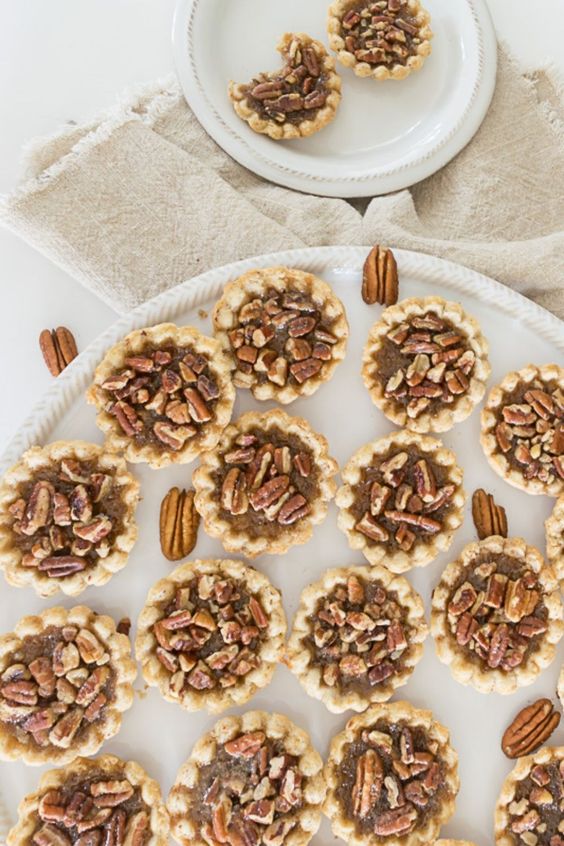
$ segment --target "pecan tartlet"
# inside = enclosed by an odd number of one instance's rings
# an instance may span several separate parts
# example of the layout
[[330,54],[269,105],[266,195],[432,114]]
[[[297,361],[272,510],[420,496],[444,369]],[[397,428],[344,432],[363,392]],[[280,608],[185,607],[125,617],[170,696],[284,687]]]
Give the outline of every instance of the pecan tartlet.
[[335,70],[335,63],[322,43],[303,33],[285,33],[276,47],[285,64],[280,71],[260,73],[247,84],[230,82],[228,88],[229,97],[238,116],[248,123],[255,132],[266,135],[275,140],[287,140],[310,136],[321,129],[333,120],[341,99],[341,80]]
[[557,578],[564,582],[564,493],[558,499],[550,516],[545,522],[547,558],[556,573]]
[[242,715],[223,718],[196,743],[190,756],[179,772],[166,804],[171,816],[171,833],[180,846],[215,846],[219,843],[250,844],[269,846],[305,846],[318,829],[325,792],[322,760],[312,746],[308,735],[284,716],[252,710]]
[[382,567],[367,568],[363,566],[328,570],[320,581],[307,587],[302,593],[287,650],[287,662],[309,695],[322,700],[332,712],[339,713],[348,709],[362,711],[372,702],[381,702],[389,699],[397,688],[406,684],[423,652],[423,642],[428,633],[422,600],[406,579],[393,575]]
[[324,812],[329,817],[334,834],[351,846],[375,846],[385,842],[397,846],[414,846],[433,842],[443,824],[452,816],[459,787],[458,758],[449,741],[449,731],[433,719],[432,712],[416,709],[406,702],[395,702],[388,704],[372,705],[365,712],[350,719],[342,732],[333,737],[325,770],[327,790]]
[[402,573],[416,566],[424,566],[450,547],[455,530],[462,524],[465,495],[462,486],[463,474],[452,451],[446,448],[438,440],[405,431],[399,431],[364,446],[354,454],[342,471],[343,486],[337,491],[336,502],[339,508],[338,525],[346,534],[351,548],[361,550],[371,564],[382,563],[393,572]]
[[87,399],[98,409],[97,424],[106,436],[106,444],[109,449],[123,455],[130,462],[145,462],[156,469],[173,463],[189,463],[203,451],[213,448],[231,417],[235,394],[231,378],[232,365],[215,339],[208,338],[192,327],[166,323],[134,331],[109,350],[95,372],[94,382],[87,393]]
[[103,755],[95,759],[77,758],[63,769],[49,771],[43,775],[36,791],[26,796],[19,805],[19,820],[7,836],[7,846],[99,846],[105,844],[116,846],[165,846],[168,842],[169,820],[159,786],[137,762],[123,760],[111,755]]
[[294,545],[304,543],[310,539],[315,525],[323,521],[336,488],[334,478],[338,465],[328,454],[327,439],[313,431],[304,419],[290,416],[278,408],[264,413],[248,412],[224,431],[217,447],[201,456],[201,465],[193,475],[196,508],[202,516],[207,535],[219,538],[227,551],[241,553],[251,558],[263,553],[282,554]]
[[291,268],[275,267],[251,270],[227,285],[213,312],[215,332],[224,349],[234,357],[235,366],[234,384],[238,387],[250,388],[256,399],[274,399],[286,405],[301,396],[313,394],[321,384],[331,377],[337,365],[345,356],[348,327],[343,305],[327,284],[312,274]]
[[531,494],[544,494],[557,497],[564,492],[564,368],[554,364],[540,366],[529,365],[517,372],[510,372],[491,390],[482,413],[481,445],[492,468],[510,484]]
[[25,452],[19,462],[6,473],[0,486],[0,564],[9,583],[18,587],[30,585],[42,596],[49,596],[59,591],[74,597],[90,585],[101,586],[125,566],[137,536],[137,529],[134,517],[139,497],[139,484],[128,471],[124,460],[105,451],[97,445],[81,441],[58,441],[43,447],[33,447]]
[[468,417],[485,392],[485,384],[490,372],[487,343],[477,322],[456,303],[433,297],[407,299],[386,309],[371,329],[363,356],[363,379],[373,401],[391,421],[418,432],[442,432]]
[[23,760],[26,764],[66,763],[79,755],[94,755],[104,742],[119,731],[122,713],[131,706],[133,699],[132,683],[136,676],[136,665],[132,659],[129,638],[116,632],[116,624],[110,617],[97,614],[84,605],[69,610],[59,607],[49,609],[36,616],[28,616],[20,619],[13,632],[0,638],[0,758],[7,760]]
[[495,834],[497,846],[564,846],[564,747],[545,747],[533,755],[520,758],[502,786],[495,813]]
[[431,52],[431,40],[433,35],[429,25],[431,17],[418,0],[378,0],[374,3],[367,0],[335,0],[329,8],[328,24],[329,46],[335,51],[341,64],[352,69],[357,76],[380,80],[393,79],[400,80],[422,67],[425,59]]
[[283,654],[286,622],[280,595],[264,575],[238,561],[224,560],[204,560],[184,563],[152,588],[139,618],[136,642],[136,655],[141,664],[144,677],[149,685],[158,686],[165,698],[191,711],[204,708],[214,713],[248,701],[258,689],[268,684]]
[[564,631],[558,580],[539,552],[521,539],[493,537],[467,545],[458,559],[447,566],[433,594],[432,603],[431,627],[439,659],[450,666],[453,676],[463,684],[471,684],[481,692],[513,693],[517,688],[532,683],[538,675],[554,658],[555,648]]

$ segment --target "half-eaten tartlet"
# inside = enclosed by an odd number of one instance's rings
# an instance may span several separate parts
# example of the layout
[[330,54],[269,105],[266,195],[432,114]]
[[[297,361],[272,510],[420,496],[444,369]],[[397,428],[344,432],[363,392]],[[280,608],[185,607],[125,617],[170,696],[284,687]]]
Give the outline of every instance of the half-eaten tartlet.
[[235,361],[234,384],[238,387],[249,388],[257,400],[275,399],[284,405],[302,396],[313,394],[322,383],[330,379],[337,365],[345,356],[348,333],[348,326],[343,305],[328,284],[312,274],[286,267],[251,270],[227,285],[213,312],[213,319],[216,336]]
[[20,619],[13,632],[0,637],[0,758],[4,760],[23,760],[26,764],[67,763],[77,756],[95,754],[106,740],[119,732],[123,712],[131,707],[133,700],[132,683],[136,676],[136,663],[131,659],[130,639],[116,631],[116,624],[110,617],[97,614],[85,606],[77,606],[69,610],[59,607],[49,609],[36,616],[28,616]]
[[278,408],[264,413],[247,412],[225,430],[217,447],[201,456],[201,464],[192,476],[195,493],[195,505],[203,520],[206,534],[219,538],[227,551],[241,553],[250,559],[264,553],[282,554],[295,545],[307,542],[313,533],[313,526],[323,521],[336,489],[334,477],[338,468],[336,463],[328,454],[328,444],[323,436],[313,431],[305,419],[290,416]]
[[405,578],[393,575],[382,567],[368,568],[364,566],[327,570],[321,580],[303,590],[287,649],[287,663],[310,696],[322,700],[332,712],[339,713],[349,709],[362,711],[371,703],[389,700],[396,689],[406,684],[423,652],[423,643],[428,633],[422,599]]
[[399,431],[364,446],[354,454],[342,471],[343,486],[336,493],[336,503],[339,508],[338,525],[347,536],[351,548],[360,550],[371,564],[382,564],[394,573],[402,573],[414,567],[427,565],[441,552],[449,548],[455,531],[462,524],[465,495],[462,485],[463,473],[456,461],[456,456],[438,440],[406,431]]
[[465,312],[459,304],[433,296],[424,298],[409,298],[386,309],[371,329],[363,355],[363,379],[373,401],[392,422],[421,433],[447,431],[456,423],[466,419],[483,396],[490,371],[487,343],[476,320]]
[[285,33],[276,47],[284,62],[283,69],[272,72],[261,72],[248,83],[229,82],[228,94],[237,115],[257,133],[266,135],[275,140],[287,140],[310,136],[320,130],[334,119],[341,99],[341,80],[335,70],[335,62],[322,43],[303,33]]
[[492,389],[482,412],[481,423],[482,427],[481,442],[485,455],[493,469],[510,484],[530,494],[543,494],[556,497],[564,493],[564,369],[555,364],[537,366],[531,364],[517,372],[510,372]]
[[255,844],[259,846],[306,846],[320,825],[321,807],[325,794],[322,759],[313,747],[307,734],[283,715],[251,710],[243,715],[223,718],[196,743],[188,759],[180,770],[167,802],[173,838],[182,846],[215,846],[219,843]]
[[557,577],[564,582],[564,493],[558,499],[550,516],[545,522],[547,558],[554,570]]
[[439,659],[449,665],[456,681],[474,686],[480,692],[510,694],[520,687],[530,684],[555,657],[555,646],[564,634],[563,611],[559,591],[559,583],[552,569],[544,561],[540,553],[521,539],[493,536],[482,541],[468,544],[457,559],[446,567],[432,597],[431,629]]
[[351,846],[380,846],[387,843],[396,846],[416,846],[433,842],[441,828],[452,816],[459,787],[458,756],[450,744],[448,730],[436,721],[430,711],[418,710],[405,701],[386,704],[373,705],[363,713],[350,718],[343,731],[333,738],[325,771],[327,790],[324,812],[330,819],[333,833]]
[[26,451],[16,465],[6,473],[0,485],[0,564],[10,585],[18,587],[31,585],[40,596],[50,596],[59,591],[74,597],[91,585],[101,586],[125,566],[137,536],[137,529],[134,517],[139,497],[139,483],[128,471],[125,461],[94,444],[81,441],[58,441],[43,447],[33,447]]
[[433,36],[430,26],[430,15],[421,5],[419,0],[378,0],[374,3],[367,0],[335,0],[329,8],[328,25],[329,45],[337,54],[338,61],[343,65],[352,69],[357,76],[381,80],[393,79],[400,80],[422,67],[425,59],[431,52],[431,40]]
[[109,350],[95,372],[94,382],[87,393],[87,399],[98,409],[97,424],[105,434],[107,449],[124,455],[129,462],[145,462],[156,469],[174,463],[187,463],[214,446],[231,417],[235,394],[231,378],[232,365],[216,340],[205,336],[192,327],[166,323],[134,331]]
[[7,836],[7,846],[99,846],[105,844],[117,846],[165,846],[168,842],[169,820],[159,786],[137,762],[123,760],[110,754],[91,759],[79,757],[63,769],[51,770],[43,775],[36,791],[26,796],[20,804],[18,811],[19,820]]
[[184,563],[152,588],[139,618],[136,642],[136,655],[141,664],[143,675],[149,685],[157,686],[168,701],[176,702],[189,711],[205,708],[216,713],[228,707],[245,703],[260,689],[267,685],[283,655],[286,625],[280,594],[263,574],[237,561],[211,559]]
[[520,758],[502,785],[495,812],[495,838],[496,846],[561,846],[564,842],[564,815],[563,811],[564,781],[564,747],[544,747],[533,755]]

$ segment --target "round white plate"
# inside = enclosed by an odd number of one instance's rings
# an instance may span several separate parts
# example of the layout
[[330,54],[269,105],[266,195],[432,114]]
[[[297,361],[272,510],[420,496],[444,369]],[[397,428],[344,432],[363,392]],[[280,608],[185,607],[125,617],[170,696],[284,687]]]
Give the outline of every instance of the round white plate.
[[[210,332],[209,312],[226,282],[252,267],[286,264],[314,272],[326,279],[344,302],[352,330],[347,355],[330,381],[312,397],[294,403],[286,410],[305,417],[328,438],[331,452],[342,465],[360,445],[391,430],[391,425],[372,404],[359,376],[361,353],[370,326],[382,309],[364,305],[360,295],[361,268],[368,248],[329,247],[272,254],[216,269],[166,292],[118,321],[82,353],[56,381],[0,459],[0,472],[13,463],[27,446],[60,438],[83,438],[101,442],[93,408],[84,401],[84,392],[105,350],[134,328],[167,320],[191,324]],[[445,836],[466,838],[484,846],[492,841],[493,808],[500,785],[510,766],[498,747],[502,731],[518,709],[538,696],[553,696],[564,650],[534,685],[508,697],[482,695],[453,681],[448,668],[437,661],[429,638],[423,659],[409,682],[394,698],[407,698],[419,707],[431,708],[452,733],[452,741],[460,756],[461,789],[454,818],[442,831]],[[465,268],[429,256],[397,250],[402,296],[436,294],[459,301],[479,320],[491,346],[492,381],[529,362],[561,361],[564,351],[562,324],[547,312],[512,291]],[[10,631],[21,615],[37,612],[48,605],[85,603],[118,619],[127,614],[134,624],[151,584],[172,570],[159,549],[158,518],[160,501],[171,485],[189,486],[194,465],[174,467],[158,472],[136,464],[131,468],[141,481],[143,497],[138,510],[139,538],[127,567],[102,588],[90,588],[75,600],[40,600],[32,591],[1,586],[0,601],[1,632]],[[167,793],[197,737],[216,721],[204,713],[188,714],[164,700],[154,688],[146,692],[139,678],[134,706],[125,715],[121,732],[104,746],[104,750],[141,762]],[[532,497],[509,486],[490,470],[478,444],[479,416],[478,411],[443,438],[456,452],[465,472],[465,488],[469,492],[482,485],[507,508],[510,528],[544,549],[543,524],[553,502],[546,497]],[[329,567],[363,562],[362,557],[351,551],[336,524],[336,509],[332,504],[326,521],[316,528],[312,541],[281,556],[263,556],[254,562],[282,591],[286,611],[291,621],[302,589]],[[330,737],[344,725],[348,715],[331,715],[321,702],[308,698],[292,674],[280,664],[271,683],[245,707],[281,711],[309,731],[320,754],[326,755]],[[0,764],[0,830],[2,825],[2,803],[13,822],[17,804],[38,783],[39,771],[17,762]],[[445,553],[431,565],[408,575],[429,608],[430,594],[450,556]],[[201,528],[193,557],[225,556],[219,541],[208,538]],[[468,505],[464,524],[455,536],[451,554],[455,556],[474,533]],[[234,416],[260,405],[245,392],[239,392]],[[311,845],[320,846],[334,842],[326,820]],[[553,739],[564,742],[562,727]]]
[[380,82],[357,78],[352,71],[338,65],[343,81],[343,98],[335,121],[312,137],[295,141],[277,142],[256,133],[235,114],[227,95],[228,80],[247,82],[260,70],[274,70],[282,64],[274,46],[285,31],[305,31],[327,44],[325,25],[329,0],[286,0],[282,4],[260,0],[179,0],[174,21],[173,41],[176,66],[187,101],[204,128],[225,151],[250,170],[270,180],[294,189],[324,196],[350,197],[371,196],[406,188],[439,170],[470,141],[484,118],[494,90],[496,73],[496,39],[485,0],[423,0],[432,17],[433,51],[421,70],[404,80]]

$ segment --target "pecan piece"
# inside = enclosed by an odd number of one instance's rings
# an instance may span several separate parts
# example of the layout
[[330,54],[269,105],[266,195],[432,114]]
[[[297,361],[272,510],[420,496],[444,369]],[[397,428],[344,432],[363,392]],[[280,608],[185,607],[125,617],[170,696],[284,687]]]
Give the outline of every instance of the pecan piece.
[[385,511],[385,515],[390,521],[398,523],[406,523],[420,528],[427,533],[433,534],[440,531],[442,527],[442,524],[423,514],[411,514],[408,512],[395,511]]
[[264,732],[260,731],[256,731],[245,734],[225,743],[224,748],[227,753],[234,757],[252,758],[260,749],[266,738]]
[[194,490],[181,490],[174,486],[164,498],[161,504],[159,526],[161,550],[166,558],[171,561],[177,561],[188,555],[196,545],[200,516],[194,507]]
[[375,750],[370,749],[358,758],[356,769],[356,777],[352,793],[353,813],[357,816],[364,818],[368,815],[372,807],[377,801],[380,795],[383,781],[383,768],[381,760]]
[[87,565],[87,561],[82,557],[70,555],[64,556],[49,556],[43,559],[38,565],[39,570],[45,572],[51,578],[63,578],[84,570]]
[[278,500],[285,493],[289,486],[290,482],[289,476],[285,475],[279,475],[269,480],[251,494],[249,498],[252,506],[256,511],[266,509]]
[[249,503],[246,491],[246,478],[244,473],[239,468],[235,467],[229,470],[224,479],[221,492],[221,506],[234,515],[245,514],[248,510]]
[[319,373],[324,362],[319,358],[314,358],[312,357],[295,363],[290,366],[290,372],[297,382],[301,384]]
[[397,264],[393,252],[389,249],[376,245],[372,249],[366,259],[363,270],[362,293],[363,300],[368,304],[377,303],[388,306],[397,303],[399,290]]
[[409,802],[396,809],[384,812],[377,817],[374,826],[374,831],[378,836],[383,837],[393,835],[405,834],[411,830],[418,816],[417,809]]
[[355,524],[355,529],[368,537],[375,542],[383,542],[387,541],[389,537],[389,533],[387,529],[379,524],[374,520],[369,512],[366,512],[360,521]]
[[153,431],[158,440],[175,451],[182,449],[186,441],[195,435],[196,431],[193,426],[177,426],[160,421],[153,425]]
[[33,836],[33,843],[37,846],[71,846],[71,839],[58,827],[51,823],[45,823]]
[[472,515],[479,539],[484,539],[493,535],[498,535],[504,537],[508,537],[508,527],[505,509],[501,506],[496,504],[492,495],[487,493],[482,489],[477,489],[474,493],[472,499]]
[[296,494],[286,501],[278,513],[278,523],[281,525],[292,525],[311,511],[310,506],[306,499],[300,494]]
[[560,722],[560,715],[554,708],[552,702],[548,699],[543,698],[526,707],[519,712],[504,733],[501,744],[504,754],[511,759],[531,754],[544,745]]
[[78,354],[76,343],[73,335],[68,328],[62,326],[52,330],[43,330],[40,335],[39,340],[40,348],[45,362],[51,374],[56,377],[62,373],[62,372]]

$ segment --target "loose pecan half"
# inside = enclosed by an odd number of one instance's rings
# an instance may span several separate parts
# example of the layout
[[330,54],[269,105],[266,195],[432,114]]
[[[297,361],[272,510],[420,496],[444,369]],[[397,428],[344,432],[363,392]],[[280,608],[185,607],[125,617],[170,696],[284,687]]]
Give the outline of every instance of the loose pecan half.
[[398,299],[398,276],[397,265],[394,255],[390,249],[376,245],[372,249],[366,259],[363,270],[362,293],[363,300],[368,304],[378,303],[387,306],[395,304]]
[[542,698],[521,710],[516,716],[504,733],[501,744],[504,754],[512,759],[531,754],[544,745],[560,722],[561,717],[549,699]]
[[200,517],[194,506],[194,490],[181,490],[174,486],[166,495],[161,503],[159,527],[161,548],[163,553],[168,560],[177,561],[188,555],[194,548],[196,544]]
[[484,539],[493,535],[498,535],[504,537],[508,537],[508,527],[505,509],[501,506],[495,503],[493,495],[487,493],[482,489],[477,489],[474,493],[472,499],[472,511],[473,519],[479,539]]
[[44,329],[41,333],[39,339],[40,348],[45,362],[51,374],[56,377],[62,373],[62,372],[78,354],[76,342],[72,333],[68,328],[61,326],[53,330]]

